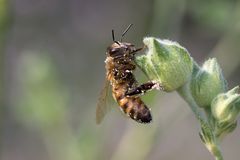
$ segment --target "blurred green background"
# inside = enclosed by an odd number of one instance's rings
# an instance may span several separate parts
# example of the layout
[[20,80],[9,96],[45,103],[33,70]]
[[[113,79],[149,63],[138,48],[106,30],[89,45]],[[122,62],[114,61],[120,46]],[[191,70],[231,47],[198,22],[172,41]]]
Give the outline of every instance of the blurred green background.
[[[216,57],[222,68],[231,89],[240,83],[240,0],[171,0],[167,1],[159,0],[150,0],[146,1],[134,0],[130,1],[126,0],[119,1],[113,0],[34,0],[0,0],[0,73],[1,77],[0,96],[0,160],[120,160],[124,159],[139,160],[155,160],[159,159],[168,160],[212,160],[213,158],[202,143],[198,135],[199,125],[186,103],[175,93],[162,93],[154,91],[143,96],[146,103],[152,108],[153,122],[148,125],[139,124],[127,118],[119,110],[115,102],[111,104],[113,108],[100,125],[95,125],[95,112],[97,100],[105,77],[104,61],[106,48],[112,43],[111,29],[115,30],[115,35],[118,39],[122,32],[130,23],[135,24],[124,38],[125,41],[133,43],[141,48],[143,36],[153,36],[177,41],[188,49],[194,59],[201,65],[209,57]],[[239,159],[240,137],[240,129],[238,128],[221,143],[224,159],[233,160]],[[138,71],[136,75],[138,79],[144,79],[143,74]]]

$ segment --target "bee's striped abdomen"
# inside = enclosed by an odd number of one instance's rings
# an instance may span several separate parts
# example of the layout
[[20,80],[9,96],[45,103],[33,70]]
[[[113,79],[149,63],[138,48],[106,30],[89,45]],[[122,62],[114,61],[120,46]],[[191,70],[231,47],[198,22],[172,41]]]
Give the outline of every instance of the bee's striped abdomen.
[[123,93],[125,92],[120,92],[115,90],[114,92],[113,90],[113,95],[116,100],[118,103],[122,111],[134,120],[141,123],[147,123],[151,122],[152,118],[150,111],[146,105],[144,103],[139,97],[126,97]]

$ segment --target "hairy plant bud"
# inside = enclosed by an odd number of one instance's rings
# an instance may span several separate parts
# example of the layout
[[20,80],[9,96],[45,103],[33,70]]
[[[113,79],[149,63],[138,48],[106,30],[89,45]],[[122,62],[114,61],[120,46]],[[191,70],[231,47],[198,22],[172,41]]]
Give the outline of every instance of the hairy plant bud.
[[223,93],[226,91],[227,87],[226,81],[223,76],[222,71],[215,58],[211,58],[213,59],[208,59],[203,65],[201,68],[196,64],[194,64],[194,66],[193,73],[191,81],[191,89],[192,95],[195,101],[198,105],[200,107],[210,107],[212,101],[219,93]]
[[147,48],[147,54],[142,55],[136,57],[136,63],[144,73],[148,76],[150,80],[153,80],[160,83],[164,87],[164,91],[168,92],[173,91],[184,85],[191,77],[193,65],[193,61],[188,52],[185,48],[179,45],[178,43],[167,40],[163,40],[150,37],[146,37],[143,41]]

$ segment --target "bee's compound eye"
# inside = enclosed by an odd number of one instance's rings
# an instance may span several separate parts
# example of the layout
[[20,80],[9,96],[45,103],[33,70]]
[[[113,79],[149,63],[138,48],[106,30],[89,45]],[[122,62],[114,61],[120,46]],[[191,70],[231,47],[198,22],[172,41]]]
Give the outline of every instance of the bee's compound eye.
[[115,53],[119,51],[119,48],[113,48],[109,51],[112,53]]
[[109,49],[109,52],[110,56],[114,56],[117,55],[120,50],[120,48],[113,48]]

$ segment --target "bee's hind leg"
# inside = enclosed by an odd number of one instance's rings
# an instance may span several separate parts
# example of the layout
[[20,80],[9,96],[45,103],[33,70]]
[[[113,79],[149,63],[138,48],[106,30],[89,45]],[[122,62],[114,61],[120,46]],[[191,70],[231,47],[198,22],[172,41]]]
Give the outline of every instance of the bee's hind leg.
[[141,94],[143,94],[148,91],[153,89],[164,90],[162,85],[160,83],[156,83],[156,82],[151,81],[140,85],[135,88],[130,90],[125,93],[126,96],[133,96]]

